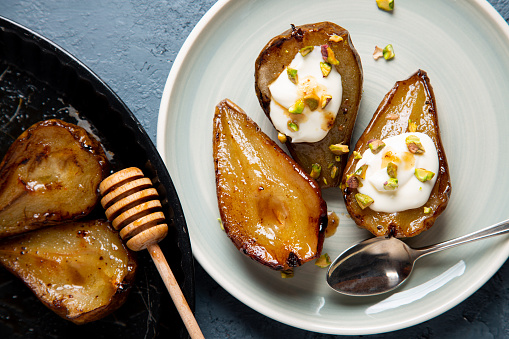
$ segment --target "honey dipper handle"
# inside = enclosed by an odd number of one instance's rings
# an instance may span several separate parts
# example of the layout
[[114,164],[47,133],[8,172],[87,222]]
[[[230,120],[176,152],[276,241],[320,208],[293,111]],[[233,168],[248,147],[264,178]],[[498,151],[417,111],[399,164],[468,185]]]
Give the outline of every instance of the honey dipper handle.
[[204,338],[204,337],[188,304],[162,252],[158,244],[156,243],[148,246],[147,248],[163,280],[174,303],[184,323],[191,338]]

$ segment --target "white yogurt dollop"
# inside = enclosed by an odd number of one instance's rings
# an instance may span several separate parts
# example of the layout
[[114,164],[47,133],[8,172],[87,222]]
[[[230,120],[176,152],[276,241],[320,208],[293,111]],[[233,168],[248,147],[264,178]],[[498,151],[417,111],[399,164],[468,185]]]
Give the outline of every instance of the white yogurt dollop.
[[[375,211],[391,213],[398,212],[423,206],[428,200],[436,180],[439,168],[438,154],[432,139],[424,133],[414,132],[405,133],[382,140],[386,145],[379,153],[375,154],[369,149],[365,151],[356,166],[356,170],[367,163],[365,179],[361,180],[362,186],[357,188],[358,192],[369,196],[375,201],[368,207]],[[388,190],[384,188],[384,184],[390,178],[387,172],[387,166],[390,161],[397,165],[398,188],[394,190]],[[408,135],[417,136],[425,150],[424,154],[414,154],[409,151],[405,140]],[[431,180],[421,182],[415,175],[415,168],[421,168],[430,171],[435,174]]]
[[[321,46],[314,46],[313,50],[304,57],[298,52],[288,67],[297,70],[298,83],[294,84],[288,77],[286,67],[277,78],[269,87],[271,95],[270,112],[270,117],[276,129],[280,132],[292,138],[292,142],[316,142],[322,140],[331,128],[342,101],[342,88],[341,77],[333,65],[329,76],[324,77],[320,68],[320,62],[324,62],[321,52]],[[287,110],[306,94],[315,93],[319,98],[326,94],[333,97],[323,110],[320,106],[312,112],[307,105],[301,114],[292,114]],[[291,130],[287,125],[290,120],[295,122],[298,126],[298,131]]]

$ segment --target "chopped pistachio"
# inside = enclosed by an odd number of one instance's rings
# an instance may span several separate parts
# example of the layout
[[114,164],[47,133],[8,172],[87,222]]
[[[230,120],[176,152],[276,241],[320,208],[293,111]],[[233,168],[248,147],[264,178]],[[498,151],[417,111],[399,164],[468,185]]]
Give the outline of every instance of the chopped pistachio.
[[310,176],[315,179],[316,179],[320,176],[321,172],[321,165],[317,163],[313,163],[311,167],[311,171]]
[[304,100],[300,99],[296,100],[298,101],[295,101],[294,105],[290,106],[288,109],[289,112],[293,114],[301,114],[303,111],[305,107],[305,105]]
[[329,45],[322,45],[321,48],[321,52],[323,60],[332,65],[337,65],[340,63],[339,62],[335,57],[334,53],[330,47]]
[[282,143],[286,143],[287,139],[287,136],[286,135],[282,133],[278,133],[278,140]]
[[322,73],[323,77],[327,77],[330,73],[332,69],[332,65],[326,62],[320,62],[320,69]]
[[330,151],[334,154],[337,155],[341,155],[349,153],[349,149],[348,145],[337,144],[333,144],[329,146]]
[[353,151],[353,155],[355,160],[357,160],[362,159],[362,155],[358,152],[357,151]]
[[295,132],[297,132],[299,130],[299,126],[294,122],[293,121],[289,121],[287,124],[289,129]]
[[332,263],[328,254],[327,253],[323,253],[315,262],[315,265],[321,267],[319,268],[324,268],[328,267]]
[[377,5],[379,9],[386,11],[392,11],[394,8],[394,0],[376,0]]
[[326,178],[324,178],[326,177],[322,178],[324,184],[327,185],[328,185],[328,182]]
[[360,193],[358,193],[354,195],[357,202],[362,209],[364,209],[373,203],[374,201],[370,196]]
[[383,57],[383,49],[381,47],[377,46],[375,46],[375,51],[374,49],[373,56],[374,60],[378,60],[379,58]]
[[368,169],[368,164],[365,164],[360,167],[354,172],[354,175],[358,176],[359,178],[364,180],[366,175],[367,167]]
[[222,222],[221,218],[217,218],[218,221],[220,225],[221,230],[225,231],[223,230],[225,230]]
[[321,96],[320,101],[320,105],[323,110],[327,105],[328,105],[332,98],[332,96],[327,94],[325,94]]
[[320,99],[316,94],[312,93],[312,94],[305,95],[303,98],[304,103],[308,106],[311,111],[313,111],[317,109],[319,104]]
[[389,178],[383,185],[384,189],[387,190],[396,190],[398,187],[398,179],[396,178]]
[[336,155],[335,157],[335,161],[338,162],[342,161],[341,160],[341,156],[340,155]]
[[423,213],[424,211],[425,214],[429,214],[431,212],[431,208],[429,207],[424,207]]
[[397,171],[398,167],[395,163],[391,162],[389,162],[387,166],[387,174],[388,174],[390,178],[396,178],[397,176]]
[[383,56],[385,60],[389,60],[395,57],[394,49],[393,48],[392,44],[388,44],[383,50]]
[[310,53],[312,50],[313,52],[314,46],[304,46],[306,47],[301,48],[299,52],[303,57]]
[[281,276],[281,278],[285,279],[288,278],[293,278],[294,276],[294,270],[292,269],[287,269],[289,270],[285,270],[280,272]]
[[358,177],[353,174],[348,174],[346,180],[346,187],[351,188],[355,188],[362,187],[362,184],[358,178]]
[[337,166],[333,166],[331,169],[330,175],[333,180],[337,175],[338,171],[338,167]]
[[426,151],[425,150],[420,140],[420,138],[414,135],[410,135],[406,137],[405,141],[408,149],[411,153],[416,154],[422,154]]
[[373,154],[377,154],[379,152],[385,147],[385,143],[382,141],[377,139],[373,139],[369,141],[368,146],[372,152]]
[[419,181],[424,182],[431,180],[434,177],[435,173],[431,171],[423,169],[424,168],[416,168],[414,173],[416,177]]
[[409,118],[408,124],[408,128],[409,132],[416,132],[417,130],[417,124],[410,119]]
[[297,84],[298,82],[298,71],[295,69],[288,67],[287,70],[287,74],[289,79],[292,83]]
[[343,38],[342,37],[335,34],[334,34],[330,36],[329,39],[331,41],[335,42],[339,42],[343,41]]

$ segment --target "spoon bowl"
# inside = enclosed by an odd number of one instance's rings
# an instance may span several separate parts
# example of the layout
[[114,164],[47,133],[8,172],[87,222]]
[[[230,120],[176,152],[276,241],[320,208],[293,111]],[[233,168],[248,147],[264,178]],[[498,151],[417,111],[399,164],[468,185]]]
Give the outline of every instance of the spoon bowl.
[[327,274],[327,281],[332,288],[341,293],[354,296],[374,295],[390,291],[396,288],[402,284],[410,274],[414,265],[413,249],[409,247],[406,243],[396,238],[375,237],[365,240],[356,245],[352,246],[339,256],[330,267]]
[[378,237],[365,240],[351,247],[338,256],[330,266],[328,270],[326,279],[331,288],[340,293],[353,296],[370,296],[385,293],[393,290],[402,285],[405,280],[410,276],[416,260],[425,255],[436,252],[470,242],[509,232],[509,219],[492,226],[464,236],[430,246],[414,249],[401,240],[394,237]]

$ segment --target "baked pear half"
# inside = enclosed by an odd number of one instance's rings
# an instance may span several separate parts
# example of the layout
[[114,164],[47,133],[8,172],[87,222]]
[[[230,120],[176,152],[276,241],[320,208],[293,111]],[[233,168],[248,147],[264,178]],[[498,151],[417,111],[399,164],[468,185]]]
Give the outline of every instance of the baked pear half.
[[108,161],[100,143],[84,129],[76,125],[55,119],[51,119],[34,124],[20,135],[9,148],[0,165],[0,238],[22,233],[43,227],[80,218],[90,213],[99,201],[98,185],[107,175]]
[[243,110],[229,100],[223,100],[216,106],[214,120],[213,156],[215,163],[216,189],[220,215],[225,232],[239,250],[253,259],[275,270],[288,270],[318,257],[321,253],[327,221],[327,204],[322,198],[320,189],[314,180],[252,121]]
[[349,159],[342,178],[342,187],[347,210],[357,225],[368,230],[376,236],[412,237],[430,228],[447,206],[451,191],[451,183],[446,156],[441,139],[434,94],[426,72],[419,70],[406,80],[398,81],[383,99],[367,127],[359,139],[352,154]]
[[348,158],[348,149],[362,94],[363,73],[360,58],[351,41],[349,31],[331,22],[318,23],[295,26],[270,40],[260,53],[255,64],[255,90],[262,109],[280,134],[280,140],[284,142],[295,161],[308,173],[312,172],[321,188],[339,186],[342,171]]
[[102,318],[119,308],[124,302],[134,282],[136,262],[130,251],[126,247],[115,230],[106,221],[97,220],[70,223],[38,230],[9,238],[0,241],[0,263],[24,282],[43,303],[47,307],[63,318],[79,325]]

